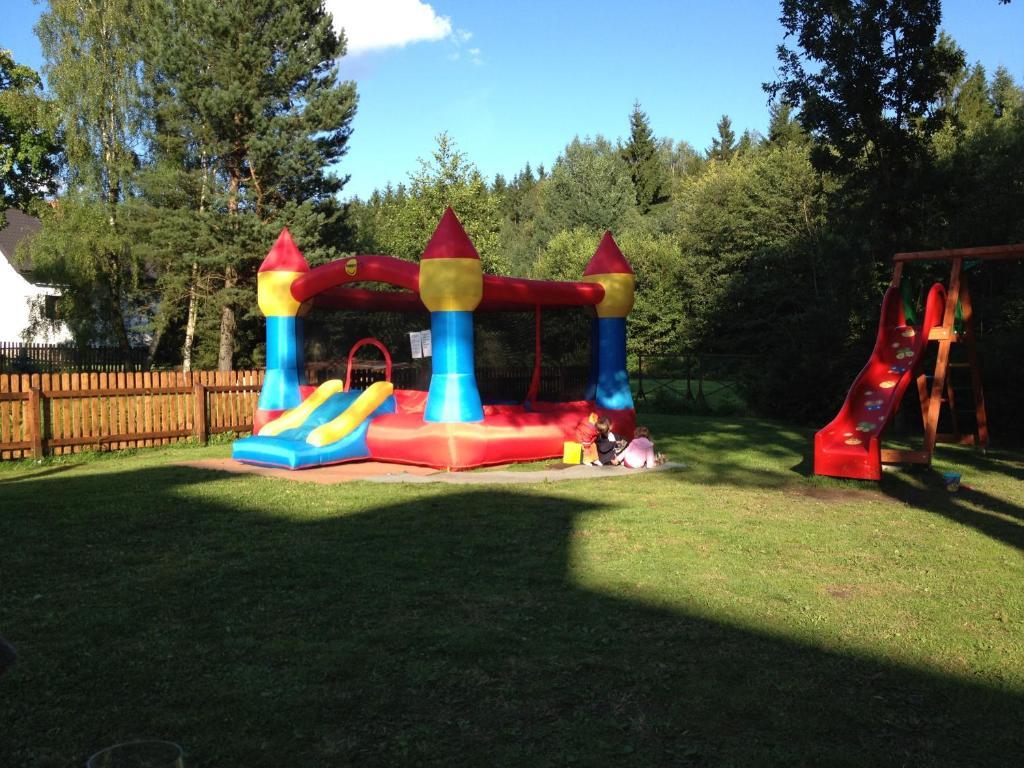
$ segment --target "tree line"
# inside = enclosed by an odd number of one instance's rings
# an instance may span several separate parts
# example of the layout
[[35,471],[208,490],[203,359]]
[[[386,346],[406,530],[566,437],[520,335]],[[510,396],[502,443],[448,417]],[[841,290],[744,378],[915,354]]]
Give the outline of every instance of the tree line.
[[[941,31],[939,2],[785,0],[781,7],[785,39],[779,47],[778,78],[763,85],[771,104],[769,125],[738,131],[724,114],[708,147],[657,136],[639,103],[623,122],[624,138],[574,137],[549,169],[527,165],[512,178],[486,179],[446,133],[405,184],[387,186],[349,208],[356,248],[414,258],[447,201],[464,214],[486,270],[547,279],[578,280],[604,229],[611,229],[637,273],[637,301],[628,325],[631,355],[679,354],[685,351],[757,354],[741,383],[748,400],[759,412],[818,420],[837,404],[870,349],[896,251],[1024,242],[1024,89],[1003,66],[989,73]],[[1018,397],[1024,358],[1024,276],[1019,263],[968,269],[984,320],[984,352],[1001,363],[986,373],[993,418],[1020,424]],[[907,270],[907,304],[918,303],[930,281],[946,279],[946,264]],[[511,320],[505,336],[522,335],[522,321]]]
[[[344,155],[356,106],[355,86],[337,75],[345,45],[318,1],[257,0],[242,9],[201,0],[104,0],[84,8],[72,0],[53,0],[39,23],[48,92],[40,93],[38,75],[0,57],[0,131],[21,124],[24,148],[15,162],[3,165],[5,203],[37,206],[45,225],[26,251],[38,272],[67,287],[60,311],[79,341],[128,344],[144,336],[155,360],[186,366],[259,365],[263,355],[260,319],[252,296],[255,269],[280,226],[292,228],[312,264],[358,251],[416,259],[446,205],[458,211],[489,272],[553,279],[577,279],[605,229],[612,230],[637,273],[637,301],[629,327],[631,353],[756,352],[760,361],[742,383],[749,402],[763,412],[815,419],[835,404],[870,347],[893,252],[1024,241],[1024,91],[1007,69],[988,72],[942,31],[939,0],[783,0],[777,77],[763,86],[772,109],[769,125],[738,130],[724,114],[708,147],[656,134],[640,103],[623,120],[623,138],[573,136],[550,168],[526,166],[512,177],[487,179],[447,133],[405,181],[344,205],[337,200],[346,178],[329,171]],[[1020,264],[971,271],[983,318],[986,350],[1004,360],[1024,360],[1024,304]],[[1007,405],[1024,364],[1009,362],[989,375]],[[492,324],[494,334],[522,334],[521,318]],[[913,286],[942,275],[922,269]]]

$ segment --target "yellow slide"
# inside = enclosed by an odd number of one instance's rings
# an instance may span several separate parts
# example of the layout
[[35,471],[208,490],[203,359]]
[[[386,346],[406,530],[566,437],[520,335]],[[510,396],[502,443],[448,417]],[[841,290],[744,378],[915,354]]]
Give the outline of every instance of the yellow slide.
[[392,382],[377,382],[372,384],[341,414],[331,421],[316,428],[305,438],[308,444],[319,447],[338,441],[350,433],[393,394],[394,388]]
[[259,432],[259,436],[275,436],[286,430],[297,428],[303,425],[309,416],[332,396],[344,391],[344,383],[340,380],[329,380],[322,384],[299,405],[264,425]]

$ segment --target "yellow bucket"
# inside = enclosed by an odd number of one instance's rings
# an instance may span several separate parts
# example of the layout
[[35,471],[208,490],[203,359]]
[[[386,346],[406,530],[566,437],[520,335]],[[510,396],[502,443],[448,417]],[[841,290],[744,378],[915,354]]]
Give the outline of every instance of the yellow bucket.
[[563,463],[568,464],[581,464],[582,448],[580,442],[566,441],[563,446]]

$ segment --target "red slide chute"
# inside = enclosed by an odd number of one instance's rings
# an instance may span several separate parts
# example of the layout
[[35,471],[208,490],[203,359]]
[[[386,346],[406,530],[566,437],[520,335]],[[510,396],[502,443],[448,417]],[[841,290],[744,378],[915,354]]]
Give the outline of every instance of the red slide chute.
[[884,297],[880,324],[875,346],[868,363],[855,380],[839,413],[834,420],[816,434],[814,446],[814,470],[816,474],[855,479],[879,480],[881,476],[880,436],[896,411],[907,387],[920,366],[931,329],[941,324],[946,296],[945,288],[937,282],[929,291],[922,324],[915,327],[906,324],[900,292],[896,286],[890,287]]

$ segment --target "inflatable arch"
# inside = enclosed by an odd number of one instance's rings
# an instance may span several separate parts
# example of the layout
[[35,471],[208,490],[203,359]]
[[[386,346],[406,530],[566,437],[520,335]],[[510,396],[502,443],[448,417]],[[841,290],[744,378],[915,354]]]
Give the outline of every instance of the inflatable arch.
[[[385,255],[357,255],[311,269],[285,229],[257,272],[258,304],[267,321],[266,373],[254,420],[254,434],[233,444],[233,458],[248,463],[297,468],[365,459],[457,469],[562,456],[563,442],[572,439],[575,426],[593,411],[608,417],[619,434],[631,434],[636,420],[626,367],[626,319],[633,306],[635,278],[630,266],[607,231],[579,282],[543,281],[483,274],[477,252],[451,208],[445,211],[418,265]],[[522,405],[486,405],[481,402],[474,369],[473,322],[475,312],[535,311],[538,322],[542,308],[581,307],[591,312],[591,367],[586,400],[571,402],[539,402],[540,354],[536,354],[531,385]],[[433,346],[429,391],[396,390],[389,381],[374,383],[365,390],[349,390],[346,382],[331,380],[315,388],[306,385],[303,352],[303,316],[311,305],[365,311],[429,311]],[[402,290],[382,292],[348,286],[356,282],[382,282]]]

